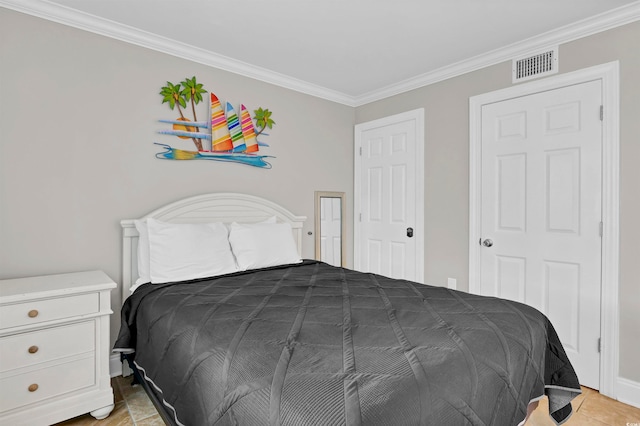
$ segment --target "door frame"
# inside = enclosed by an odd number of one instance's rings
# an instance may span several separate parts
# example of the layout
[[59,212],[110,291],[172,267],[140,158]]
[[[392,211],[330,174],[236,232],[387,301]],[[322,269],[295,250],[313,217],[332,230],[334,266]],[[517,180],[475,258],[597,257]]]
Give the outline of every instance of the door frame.
[[360,240],[362,230],[360,221],[361,205],[360,200],[362,184],[360,176],[361,172],[362,134],[365,131],[406,121],[414,120],[416,137],[415,150],[415,191],[416,213],[415,220],[419,231],[415,233],[416,244],[416,282],[424,283],[424,164],[424,107],[413,110],[358,124],[354,127],[354,214],[353,218],[354,228],[354,269],[359,270],[361,253]]
[[600,393],[615,399],[617,395],[616,387],[619,361],[619,303],[618,299],[619,285],[619,179],[620,172],[619,143],[619,61],[607,63],[471,97],[469,101],[470,158],[469,169],[469,291],[477,294],[480,290],[480,246],[478,242],[480,238],[481,200],[481,124],[482,106],[488,104],[596,80],[601,81],[603,110],[602,143],[602,220],[603,224],[602,241],[601,314]]

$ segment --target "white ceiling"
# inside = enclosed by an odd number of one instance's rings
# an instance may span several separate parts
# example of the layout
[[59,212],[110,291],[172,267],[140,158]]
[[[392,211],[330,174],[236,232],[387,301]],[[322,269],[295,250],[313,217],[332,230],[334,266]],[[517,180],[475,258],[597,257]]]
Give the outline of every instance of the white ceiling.
[[640,19],[640,1],[629,0],[0,0],[0,5],[156,49],[347,104],[357,105],[419,86],[435,79],[511,58],[515,54],[551,43],[572,39],[629,21]]

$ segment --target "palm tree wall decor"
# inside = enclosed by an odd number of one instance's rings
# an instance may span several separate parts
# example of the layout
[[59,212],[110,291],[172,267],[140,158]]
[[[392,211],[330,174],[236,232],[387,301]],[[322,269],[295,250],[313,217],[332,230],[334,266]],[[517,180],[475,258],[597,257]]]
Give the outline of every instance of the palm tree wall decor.
[[[166,151],[156,154],[156,158],[176,160],[204,159],[217,161],[234,162],[265,168],[271,168],[271,164],[264,160],[270,156],[258,154],[260,147],[270,146],[256,139],[259,135],[269,136],[263,131],[273,128],[275,122],[272,118],[272,112],[261,107],[254,111],[255,126],[245,106],[241,105],[240,114],[236,114],[232,105],[228,101],[224,110],[216,94],[210,93],[211,121],[197,121],[196,105],[204,101],[203,94],[208,93],[194,76],[175,84],[168,81],[161,89],[162,103],[167,103],[171,110],[177,109],[179,117],[174,120],[160,120],[160,122],[172,124],[172,130],[162,130],[157,133],[179,137],[181,139],[192,139],[197,151],[176,148],[166,144],[155,143],[163,147]],[[190,103],[193,120],[184,115]],[[209,145],[205,148],[203,141]],[[255,132],[256,126],[260,130]]]

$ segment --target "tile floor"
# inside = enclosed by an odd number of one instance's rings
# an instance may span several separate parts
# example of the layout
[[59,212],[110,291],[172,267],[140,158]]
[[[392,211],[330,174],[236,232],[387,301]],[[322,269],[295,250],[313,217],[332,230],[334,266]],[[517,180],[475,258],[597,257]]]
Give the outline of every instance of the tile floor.
[[115,405],[114,409],[106,419],[101,420],[97,420],[88,414],[84,415],[56,424],[55,426],[164,426],[165,424],[152,403],[141,386],[131,386],[133,376],[124,378],[121,376],[110,379],[114,392],[114,399]]
[[[116,377],[112,379],[115,398],[115,408],[108,418],[100,421],[96,420],[88,414],[60,423],[54,426],[162,426],[164,423],[145,393],[141,386],[131,386],[131,378]],[[583,388],[583,393],[572,401],[574,415],[562,426],[640,426],[640,409],[619,402],[601,395],[597,391],[587,388]],[[524,426],[551,426],[555,425],[548,415],[548,405],[545,397]]]
[[[622,403],[601,395],[596,391],[588,388],[582,387],[583,393],[577,397],[572,402],[573,414],[570,418],[563,426],[640,426],[640,409]],[[548,403],[546,397],[539,403],[538,408],[534,411],[525,426],[554,426],[555,424],[548,415]]]

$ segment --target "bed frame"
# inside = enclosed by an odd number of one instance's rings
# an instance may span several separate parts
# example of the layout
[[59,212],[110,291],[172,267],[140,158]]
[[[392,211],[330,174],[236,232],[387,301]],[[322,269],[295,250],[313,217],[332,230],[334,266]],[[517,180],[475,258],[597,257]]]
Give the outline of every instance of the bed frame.
[[[197,223],[218,222],[229,223],[233,222],[246,223],[253,223],[265,220],[274,216],[278,222],[291,224],[295,244],[301,254],[302,230],[306,217],[295,215],[285,208],[265,199],[250,195],[234,193],[212,193],[188,198],[164,206],[144,216],[140,219],[151,218],[174,223]],[[123,228],[123,258],[122,297],[123,303],[130,294],[130,286],[138,279],[137,264],[138,233],[135,227],[134,220],[123,220],[121,224]],[[176,425],[177,421],[153,390],[150,385],[126,354],[123,358],[131,364],[132,371],[127,363],[123,364],[123,376],[127,376],[133,372],[137,380],[143,387],[167,425]],[[536,406],[538,399],[530,400],[527,412],[527,419]],[[546,386],[550,388],[564,389],[557,386]]]
[[[218,222],[229,223],[233,222],[244,223],[253,223],[262,221],[275,216],[278,222],[291,223],[294,239],[299,253],[301,256],[302,236],[302,228],[307,216],[298,216],[283,207],[265,199],[251,195],[236,193],[212,193],[183,199],[159,208],[139,219],[153,218],[162,221],[174,223],[197,223]],[[129,289],[138,277],[137,262],[138,233],[134,224],[134,219],[121,220],[121,225],[123,229],[123,247],[122,304],[130,294]]]

